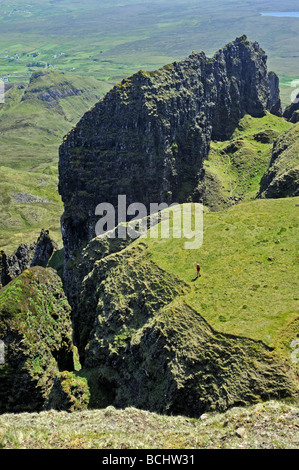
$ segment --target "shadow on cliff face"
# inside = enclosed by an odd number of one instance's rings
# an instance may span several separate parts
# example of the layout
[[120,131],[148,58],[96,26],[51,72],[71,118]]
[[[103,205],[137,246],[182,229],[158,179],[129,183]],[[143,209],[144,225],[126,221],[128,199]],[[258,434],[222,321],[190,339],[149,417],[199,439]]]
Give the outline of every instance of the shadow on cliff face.
[[209,153],[211,139],[225,140],[229,138],[243,116],[247,114],[259,118],[270,112],[281,115],[278,78],[267,70],[267,56],[257,43],[248,41],[246,36],[242,36],[218,51],[213,58],[208,58],[203,52],[191,54],[188,58],[163,67],[155,72],[140,71],[118,84],[83,117],[64,139],[59,151],[59,191],[64,204],[64,214],[62,219],[64,247],[67,260],[95,236],[96,217],[95,208],[102,202],[110,203],[116,208],[118,194],[125,194],[129,204],[136,202],[144,203],[148,209],[151,202],[201,202],[204,196],[198,187],[204,177],[203,164]]
[[[200,314],[186,304],[183,299],[190,287],[172,275],[165,272],[150,260],[146,243],[141,241],[118,252],[94,259],[90,266],[90,272],[86,274],[80,287],[80,300],[74,311],[75,336],[79,350],[82,368],[78,375],[87,379],[91,390],[90,407],[104,407],[110,405],[121,407],[133,406],[161,413],[186,415],[196,417],[208,410],[223,411],[233,406],[251,404],[262,400],[292,396],[296,389],[295,377],[281,358],[270,348],[260,341],[221,333],[213,330]],[[103,240],[91,242],[93,254],[98,243],[101,254]],[[85,256],[89,253],[86,247]]]
[[75,128],[65,137],[60,149],[59,170],[60,174],[59,189],[64,205],[62,221],[65,256],[65,287],[73,312],[74,339],[79,352],[82,369],[78,374],[87,378],[93,391],[90,403],[97,406],[134,406],[164,413],[180,413],[190,416],[198,416],[206,410],[224,410],[235,405],[243,405],[270,398],[291,396],[295,389],[293,374],[281,358],[260,341],[216,333],[199,314],[184,303],[183,298],[190,286],[158,267],[149,257],[146,244],[94,239],[96,222],[95,209],[102,201],[117,207],[118,194],[126,194],[128,204],[138,201],[148,207],[151,202],[172,202],[201,201],[200,181],[204,178],[203,163],[209,152],[211,139],[228,140],[244,114],[260,118],[269,112],[281,115],[278,81],[276,75],[267,71],[267,56],[259,46],[243,36],[219,50],[211,60],[202,53],[194,53],[184,60],[166,66],[155,72],[139,72],[118,84],[82,118]]

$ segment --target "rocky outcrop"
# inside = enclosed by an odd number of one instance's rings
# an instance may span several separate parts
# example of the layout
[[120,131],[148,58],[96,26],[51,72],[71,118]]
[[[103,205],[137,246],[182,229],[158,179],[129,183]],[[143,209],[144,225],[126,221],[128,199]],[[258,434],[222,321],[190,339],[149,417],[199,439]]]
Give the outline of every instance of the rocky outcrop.
[[278,116],[282,116],[282,109],[279,90],[279,79],[277,75],[272,71],[270,71],[268,75],[269,77],[270,97],[268,107],[271,113]]
[[127,195],[127,204],[139,201],[148,207],[151,202],[183,202],[188,200],[199,201],[203,198],[199,184],[202,174],[202,164],[208,154],[211,139],[228,139],[242,116],[246,113],[256,117],[263,116],[267,112],[281,113],[277,78],[274,73],[268,74],[265,53],[256,42],[250,42],[244,35],[217,52],[213,58],[208,58],[203,52],[193,53],[186,59],[166,66],[155,72],[139,72],[118,84],[82,118],[75,128],[66,136],[60,149],[59,170],[60,176],[59,189],[64,205],[64,214],[62,218],[62,230],[66,260],[94,236],[96,223],[95,208],[101,202],[111,203],[117,209],[119,194]]
[[266,198],[273,198],[292,197],[299,196],[299,122],[288,131],[284,133],[274,142],[273,147],[272,155],[269,167],[261,181],[261,187],[259,197]]
[[293,123],[295,123],[299,122],[299,93],[293,103],[290,104],[285,110],[283,114],[283,117],[289,121]]
[[48,71],[41,72],[37,72],[33,73],[30,79],[28,88],[26,89],[22,98],[22,102],[32,98],[41,100],[47,103],[49,107],[54,107],[59,100],[67,98],[71,96],[77,96],[83,94],[84,90],[80,88],[76,88],[72,83],[64,79],[64,73],[60,72],[60,80],[58,80],[59,74],[56,74],[56,83],[49,86],[44,84],[42,80],[38,79],[52,75],[54,77],[53,73]]
[[57,244],[49,235],[49,231],[44,229],[43,228],[37,241],[30,244],[26,243],[19,246],[14,254],[10,255],[6,255],[4,251],[1,251],[0,256],[0,287],[4,286],[21,274],[24,270],[30,268],[28,267],[41,266],[46,267],[54,251],[57,250]]
[[41,266],[46,267],[51,257],[54,252],[58,247],[55,241],[51,239],[49,235],[49,231],[42,229],[42,230],[36,244],[33,258],[30,266]]
[[0,256],[0,288],[8,284],[12,280],[22,273],[26,268],[30,267],[34,254],[36,243],[30,244],[21,244],[13,255],[6,255],[4,251],[1,251]]
[[37,411],[54,407],[58,409],[71,409],[85,405],[88,398],[86,391],[86,385],[75,378],[70,377],[74,368],[73,357],[73,350],[70,308],[64,293],[61,280],[54,270],[35,267],[25,271],[0,291],[0,339],[4,347],[4,360],[0,365],[0,413],[10,412]]
[[76,307],[73,311],[73,321],[75,328],[75,339],[79,351],[81,363],[86,375],[92,378],[93,388],[98,390],[98,407],[110,405],[121,407],[132,406],[165,414],[179,414],[196,417],[209,410],[225,410],[233,406],[243,406],[265,399],[291,396],[297,392],[295,376],[282,358],[262,342],[215,331],[200,314],[183,301],[184,294],[190,292],[190,286],[175,276],[164,271],[153,262],[148,252],[146,242],[128,245],[116,245],[117,241],[97,238],[91,241],[77,260],[75,272],[82,274],[72,279],[78,293]]
[[[64,212],[61,222],[65,254],[64,286],[71,306],[75,340],[83,370],[100,392],[98,406],[134,406],[162,413],[177,413],[197,417],[206,410],[223,410],[236,405],[245,405],[264,399],[292,396],[297,392],[294,373],[287,360],[262,342],[215,331],[199,312],[193,310],[182,298],[193,287],[160,268],[151,257],[144,240],[134,244],[131,239],[111,238],[95,238],[96,206],[101,202],[111,203],[118,213],[118,195],[126,195],[127,203],[140,202],[149,208],[150,203],[200,201],[203,196],[201,181],[204,176],[203,163],[209,152],[211,140],[228,140],[245,113],[259,118],[270,112],[281,115],[277,76],[267,71],[266,55],[257,43],[250,42],[243,36],[217,52],[213,58],[207,58],[204,53],[194,53],[184,60],[166,66],[155,72],[139,72],[118,84],[82,118],[75,128],[66,136],[60,148],[59,171],[59,189],[64,205]],[[273,142],[274,134],[255,135],[258,141]]]

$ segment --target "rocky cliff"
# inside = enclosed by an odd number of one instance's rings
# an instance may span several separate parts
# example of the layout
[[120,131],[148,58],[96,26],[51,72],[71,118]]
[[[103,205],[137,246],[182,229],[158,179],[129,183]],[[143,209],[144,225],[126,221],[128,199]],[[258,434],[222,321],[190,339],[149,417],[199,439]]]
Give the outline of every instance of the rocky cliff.
[[8,255],[3,251],[0,252],[0,288],[6,285],[30,267],[39,266],[46,267],[54,251],[57,250],[57,245],[53,239],[49,235],[49,231],[42,229],[37,241],[30,244],[28,243],[21,244],[17,249],[14,254]]
[[297,123],[299,120],[299,94],[298,94],[295,100],[284,110],[283,117],[289,121],[293,123]]
[[21,101],[32,100],[32,97],[47,103],[49,107],[55,106],[59,100],[64,99],[71,96],[77,96],[83,94],[84,90],[80,88],[76,88],[74,84],[64,78],[64,73],[60,73],[60,79],[54,85],[53,83],[46,86],[41,86],[43,80],[38,80],[42,77],[49,76],[49,71],[44,71],[42,72],[37,72],[33,73],[30,79],[29,84],[25,91]]
[[64,205],[64,214],[62,218],[62,229],[66,259],[95,235],[96,218],[94,214],[96,206],[102,202],[108,202],[117,207],[117,196],[124,193],[127,197],[127,203],[142,202],[147,206],[152,202],[183,202],[189,200],[200,201],[203,196],[198,184],[203,176],[202,171],[203,160],[208,156],[211,139],[221,140],[229,137],[244,114],[260,117],[269,111],[281,115],[277,76],[267,72],[267,56],[256,42],[250,42],[244,35],[218,51],[213,58],[208,58],[203,52],[193,53],[186,59],[166,66],[154,72],[139,72],[118,84],[82,118],[75,128],[65,137],[60,149],[59,171],[60,175],[59,189]]
[[72,376],[72,371],[74,367],[73,358],[73,348],[70,309],[62,287],[61,281],[54,270],[35,267],[25,271],[0,291],[0,340],[5,349],[0,366],[0,413],[10,412],[37,411],[50,408],[73,410],[85,405],[88,393],[86,385],[82,380]]
[[269,166],[261,181],[261,186],[259,194],[259,197],[268,198],[278,198],[299,196],[299,123],[297,123],[289,130],[285,132],[274,142],[273,147],[272,154]]
[[[132,242],[106,238],[95,238],[82,251],[72,266],[71,292],[78,295],[72,297],[73,311],[74,338],[78,348],[82,369],[82,376],[88,377],[91,388],[91,406],[101,408],[110,405],[121,407],[133,406],[165,414],[179,414],[196,417],[209,410],[224,410],[237,405],[244,406],[262,400],[295,396],[298,391],[295,372],[278,348],[269,347],[262,341],[246,337],[244,330],[242,336],[231,334],[229,325],[219,332],[210,325],[211,317],[204,312],[204,302],[199,312],[190,306],[187,299],[194,295],[203,298],[206,291],[214,290],[212,275],[208,276],[206,287],[202,282],[197,286],[198,294],[193,293],[194,283],[185,281],[180,277],[161,268],[154,259],[147,240]],[[178,256],[180,249],[169,242],[164,249],[170,258]],[[214,255],[220,263],[221,254],[210,252],[210,264]],[[291,323],[289,327],[292,335],[296,335],[296,326]],[[252,315],[251,306],[246,307],[246,317]],[[242,322],[242,313],[238,312],[238,322]],[[242,283],[242,291],[248,289],[248,285]],[[228,315],[233,315],[231,304]],[[210,238],[205,244],[211,244]]]

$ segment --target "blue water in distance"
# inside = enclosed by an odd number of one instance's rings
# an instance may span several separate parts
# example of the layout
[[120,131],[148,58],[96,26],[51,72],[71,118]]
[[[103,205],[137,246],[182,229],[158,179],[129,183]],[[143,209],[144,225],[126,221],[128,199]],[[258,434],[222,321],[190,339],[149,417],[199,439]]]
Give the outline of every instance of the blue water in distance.
[[275,12],[265,13],[261,13],[262,16],[266,16],[281,17],[298,17],[299,19],[299,11],[297,12]]

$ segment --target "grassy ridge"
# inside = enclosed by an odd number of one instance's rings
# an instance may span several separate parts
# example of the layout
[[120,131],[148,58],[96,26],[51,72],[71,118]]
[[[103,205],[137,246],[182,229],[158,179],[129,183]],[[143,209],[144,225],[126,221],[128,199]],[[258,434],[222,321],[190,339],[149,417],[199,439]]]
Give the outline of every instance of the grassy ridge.
[[8,90],[5,96],[5,103],[0,106],[0,165],[23,170],[42,171],[49,170],[57,173],[58,149],[64,136],[88,109],[97,102],[100,97],[108,90],[109,84],[91,78],[89,79],[58,72],[43,70],[32,75],[29,85],[16,86]]
[[182,416],[174,417],[169,417],[131,408],[123,410],[118,410],[111,406],[102,410],[97,410],[71,413],[50,411],[50,412],[14,414],[0,416],[0,447],[8,449],[206,449],[294,449],[299,447],[298,432],[298,408],[273,401],[265,404],[260,404],[246,408],[234,408],[224,413],[208,413],[202,416],[200,420],[186,418]]
[[[213,328],[220,332],[249,337],[279,348],[283,355],[290,358],[291,350],[290,344],[299,332],[295,320],[298,316],[298,243],[297,237],[299,220],[298,198],[272,200],[258,200],[238,205],[222,212],[210,213],[205,211],[204,216],[203,246],[198,250],[187,250],[184,245],[185,239],[147,239],[148,255],[158,266],[188,283],[191,288],[190,292],[179,298],[200,313]],[[196,280],[196,262],[202,265],[202,276]]]
[[0,167],[0,201],[2,209],[0,215],[0,247],[7,253],[11,253],[22,243],[29,243],[37,240],[40,233],[41,228],[46,228],[50,230],[52,238],[54,238],[57,243],[61,243],[60,221],[60,217],[63,211],[62,203],[57,191],[58,177],[55,175],[51,175],[43,173],[16,170],[5,167]]
[[[70,291],[79,285],[80,296],[74,312],[75,337],[78,345],[83,377],[90,381],[92,402],[90,406],[101,408],[111,404],[122,407],[130,406],[167,413],[197,416],[210,409],[224,410],[236,404],[246,405],[273,397],[295,396],[298,389],[296,378],[296,365],[293,359],[293,342],[299,335],[297,290],[298,248],[295,243],[298,226],[298,198],[279,200],[258,200],[242,204],[221,212],[204,212],[203,246],[197,249],[186,249],[184,238],[155,238],[159,225],[151,229],[151,237],[139,239],[125,247],[114,240],[94,238],[84,251],[82,257],[67,263],[73,278],[68,277]],[[173,223],[179,220],[181,205],[174,210]],[[202,265],[201,278],[196,277],[196,262]],[[94,392],[96,382],[100,385],[101,393]],[[287,386],[283,385],[285,380],[291,380]]]

